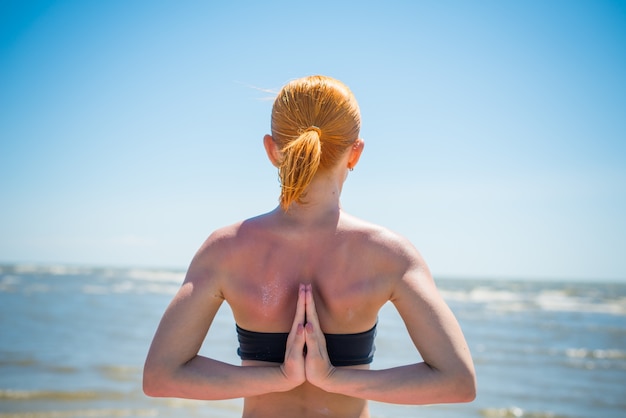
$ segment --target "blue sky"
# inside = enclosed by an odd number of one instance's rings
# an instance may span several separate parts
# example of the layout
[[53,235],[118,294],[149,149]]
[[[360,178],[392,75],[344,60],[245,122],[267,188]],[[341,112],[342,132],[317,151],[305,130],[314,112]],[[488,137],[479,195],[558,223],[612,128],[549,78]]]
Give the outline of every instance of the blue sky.
[[0,3],[0,263],[47,263],[184,268],[207,235],[217,227],[273,209],[279,193],[277,174],[264,155],[261,138],[268,132],[272,96],[287,80],[320,72],[340,79],[353,89],[362,109],[362,135],[366,143],[364,155],[344,188],[343,207],[351,213],[386,226],[410,238],[425,257],[436,277],[542,278],[626,280],[626,1],[374,1],[370,2],[224,1],[4,1]]

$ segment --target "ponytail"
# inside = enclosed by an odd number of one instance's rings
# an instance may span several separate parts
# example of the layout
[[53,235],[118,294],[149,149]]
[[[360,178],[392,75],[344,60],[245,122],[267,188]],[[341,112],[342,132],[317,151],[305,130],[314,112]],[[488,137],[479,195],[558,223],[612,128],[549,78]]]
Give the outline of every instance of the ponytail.
[[271,122],[272,137],[281,153],[281,159],[279,163],[279,174],[281,185],[280,205],[285,212],[294,203],[302,204],[308,187],[317,173],[335,168],[346,151],[358,138],[360,126],[360,115],[358,105],[353,95],[345,85],[337,80],[323,76],[311,76],[291,81],[281,89],[273,104]]
[[284,147],[282,151],[283,157],[279,167],[279,175],[282,187],[280,201],[281,207],[286,211],[293,202],[301,203],[305,194],[305,190],[312,180],[319,167],[321,159],[321,131],[318,127],[312,126],[303,131],[299,136]]

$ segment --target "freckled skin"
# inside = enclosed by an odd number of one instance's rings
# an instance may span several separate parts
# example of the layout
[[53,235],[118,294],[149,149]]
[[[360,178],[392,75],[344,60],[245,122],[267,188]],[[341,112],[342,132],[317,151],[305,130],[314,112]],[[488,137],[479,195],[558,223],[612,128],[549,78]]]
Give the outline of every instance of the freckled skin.
[[281,297],[284,293],[281,289],[279,281],[275,279],[274,281],[265,284],[261,286],[261,300],[262,312],[264,316],[268,316],[270,311],[277,306]]

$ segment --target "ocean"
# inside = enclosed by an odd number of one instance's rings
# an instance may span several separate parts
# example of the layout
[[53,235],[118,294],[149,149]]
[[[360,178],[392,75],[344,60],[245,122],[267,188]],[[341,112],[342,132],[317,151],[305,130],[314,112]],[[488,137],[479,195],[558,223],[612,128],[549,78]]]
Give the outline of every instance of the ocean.
[[[147,398],[141,390],[142,367],[153,334],[165,308],[183,280],[183,271],[52,266],[0,265],[0,418],[151,417],[240,417],[242,400],[200,401]],[[626,283],[509,280],[437,279],[438,287],[459,320],[472,351],[478,378],[478,394],[475,402],[458,405],[402,406],[371,402],[372,417],[415,417],[448,418],[454,417],[615,418],[626,416]],[[380,313],[375,358],[372,368],[385,368],[418,361],[419,356],[409,340],[401,320],[391,305],[387,303]],[[225,303],[207,337],[213,343],[202,346],[201,354],[237,364],[235,326]]]

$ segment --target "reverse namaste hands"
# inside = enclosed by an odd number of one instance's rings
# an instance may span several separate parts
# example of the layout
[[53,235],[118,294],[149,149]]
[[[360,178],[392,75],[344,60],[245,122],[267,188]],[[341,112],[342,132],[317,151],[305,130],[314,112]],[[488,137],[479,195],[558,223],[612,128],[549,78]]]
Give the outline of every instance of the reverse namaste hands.
[[321,388],[325,381],[331,377],[335,369],[330,361],[326,346],[325,337],[321,329],[314,301],[311,284],[300,284],[299,289],[295,317],[287,339],[285,359],[281,367],[285,377],[296,387],[306,381]]

